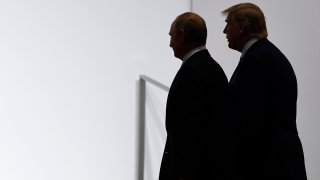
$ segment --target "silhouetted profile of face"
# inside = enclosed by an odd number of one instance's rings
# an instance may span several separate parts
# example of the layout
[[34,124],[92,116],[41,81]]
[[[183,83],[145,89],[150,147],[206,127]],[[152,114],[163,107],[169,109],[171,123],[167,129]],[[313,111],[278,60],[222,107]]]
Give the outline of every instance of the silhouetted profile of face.
[[226,37],[228,41],[228,47],[230,48],[241,52],[243,47],[241,46],[243,46],[240,42],[242,41],[239,41],[241,36],[242,31],[241,28],[240,24],[236,23],[233,19],[233,18],[232,14],[228,14],[228,15],[225,21],[226,23],[226,25],[223,31],[224,34],[226,34]]
[[170,42],[170,46],[173,50],[174,52],[174,56],[180,59],[184,58],[180,56],[182,56],[181,51],[182,46],[181,35],[179,32],[178,30],[177,32],[176,25],[176,19],[171,25],[170,32],[169,30]]

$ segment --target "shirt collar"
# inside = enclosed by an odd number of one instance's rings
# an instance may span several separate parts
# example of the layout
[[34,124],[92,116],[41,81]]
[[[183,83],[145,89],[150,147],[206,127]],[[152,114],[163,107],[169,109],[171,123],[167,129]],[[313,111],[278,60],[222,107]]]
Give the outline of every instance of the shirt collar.
[[188,52],[183,58],[183,63],[184,63],[193,55],[197,52],[202,51],[200,50],[204,50],[207,48],[205,46],[201,46],[199,47],[198,47]]
[[251,46],[261,38],[253,38],[249,40],[244,46],[242,52],[241,59],[243,57]]

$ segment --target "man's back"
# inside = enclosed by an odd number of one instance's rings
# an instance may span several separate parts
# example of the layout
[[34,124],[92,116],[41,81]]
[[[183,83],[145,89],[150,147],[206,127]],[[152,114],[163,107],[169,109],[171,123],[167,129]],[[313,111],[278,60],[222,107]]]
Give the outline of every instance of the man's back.
[[211,57],[207,49],[196,53],[182,65],[173,82],[170,89],[167,101],[166,118],[167,139],[164,156],[161,167],[160,180],[170,180],[180,176],[188,179],[209,178],[215,177],[222,170],[218,170],[222,165],[217,162],[223,152],[220,144],[223,140],[222,132],[225,128],[223,123],[225,123],[224,114],[228,89],[228,84],[226,76],[221,68]]
[[302,146],[296,128],[296,114],[297,86],[296,77],[291,65],[285,56],[270,42],[266,39],[262,39],[251,46],[240,62],[229,84],[230,88],[230,99],[232,119],[236,120],[236,144],[236,170],[238,175],[250,179],[266,179],[297,180],[306,179]]

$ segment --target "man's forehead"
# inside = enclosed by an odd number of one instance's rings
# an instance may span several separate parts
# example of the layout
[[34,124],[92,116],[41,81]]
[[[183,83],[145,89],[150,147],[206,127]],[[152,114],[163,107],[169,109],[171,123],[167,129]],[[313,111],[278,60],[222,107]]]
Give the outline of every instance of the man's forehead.
[[225,21],[227,22],[231,22],[232,20],[232,14],[229,13],[226,18]]
[[176,21],[177,20],[173,21],[170,27],[170,32],[173,31],[174,31],[176,25]]

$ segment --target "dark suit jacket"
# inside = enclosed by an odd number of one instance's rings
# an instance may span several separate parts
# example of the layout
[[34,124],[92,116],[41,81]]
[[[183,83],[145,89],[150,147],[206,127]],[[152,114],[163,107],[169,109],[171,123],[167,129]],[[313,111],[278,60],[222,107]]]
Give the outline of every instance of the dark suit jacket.
[[167,138],[161,166],[159,179],[162,180],[186,180],[211,179],[215,176],[221,175],[221,170],[222,164],[217,163],[222,160],[223,149],[222,142],[225,127],[223,126],[224,120],[223,113],[225,109],[226,101],[228,90],[228,81],[221,67],[212,58],[207,50],[203,50],[196,53],[189,59],[185,62],[177,73],[171,85],[167,100],[166,113],[166,122]]
[[231,119],[236,121],[236,138],[235,159],[236,179],[255,180],[307,180],[306,176],[303,151],[296,127],[296,116],[297,84],[296,77],[293,68],[287,59],[278,48],[266,39],[261,39],[251,46],[251,47],[240,61],[229,83],[230,93],[230,111]]

